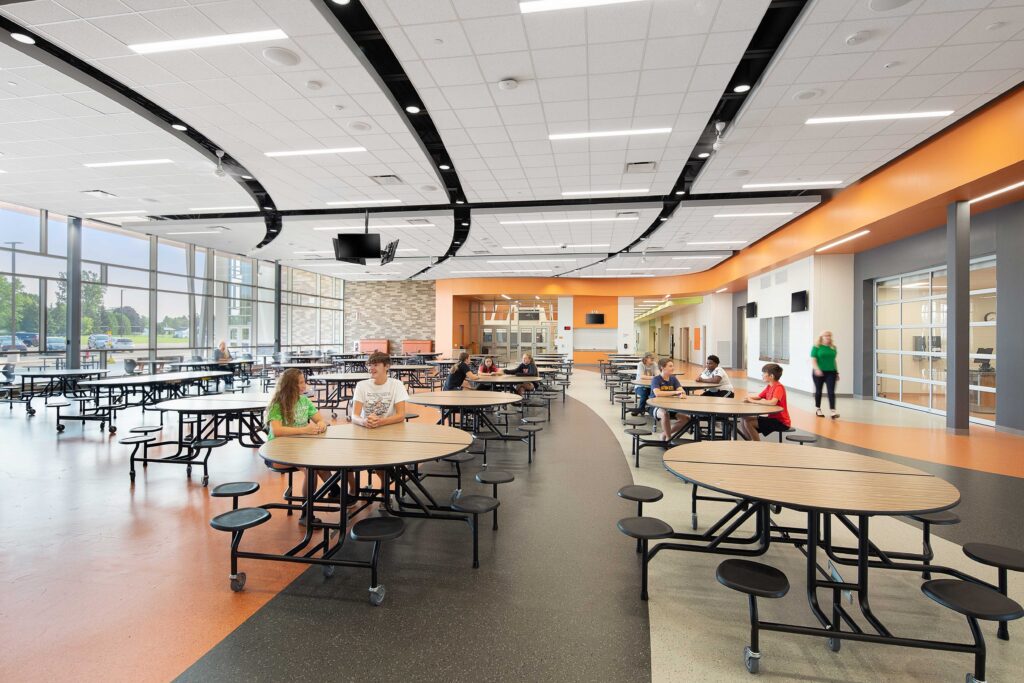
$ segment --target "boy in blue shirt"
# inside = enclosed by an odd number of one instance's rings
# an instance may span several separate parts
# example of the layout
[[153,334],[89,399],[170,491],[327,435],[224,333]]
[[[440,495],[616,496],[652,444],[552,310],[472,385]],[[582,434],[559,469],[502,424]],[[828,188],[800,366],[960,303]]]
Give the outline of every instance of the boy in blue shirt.
[[[661,358],[658,363],[660,372],[651,380],[651,396],[656,397],[674,397],[685,399],[685,394],[678,379],[674,373],[674,362],[668,358]],[[664,434],[662,439],[669,440],[671,435],[684,428],[690,421],[689,416],[681,415],[673,424],[672,419],[678,414],[659,408],[655,410],[655,418],[661,420],[662,427]]]

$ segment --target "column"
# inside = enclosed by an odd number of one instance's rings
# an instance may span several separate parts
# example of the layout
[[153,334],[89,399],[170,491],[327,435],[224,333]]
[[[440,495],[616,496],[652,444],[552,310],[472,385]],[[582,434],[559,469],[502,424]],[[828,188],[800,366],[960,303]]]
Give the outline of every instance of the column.
[[[157,236],[151,236],[149,243],[149,262],[150,266],[149,273],[149,319],[148,342],[149,349],[148,358],[152,360],[156,359],[159,330],[158,325],[158,274],[158,240]],[[151,366],[144,369],[148,371],[153,370]]]
[[281,353],[282,327],[282,267],[279,262],[275,262],[274,289],[274,354]]
[[969,342],[970,214],[968,201],[951,203],[947,209],[946,245],[947,249],[947,350],[946,427],[953,431],[966,433],[969,426]]
[[81,275],[82,219],[77,217],[68,217],[67,249],[66,326],[67,339],[66,348],[66,367],[70,369],[80,369],[81,323],[81,309],[82,287]]

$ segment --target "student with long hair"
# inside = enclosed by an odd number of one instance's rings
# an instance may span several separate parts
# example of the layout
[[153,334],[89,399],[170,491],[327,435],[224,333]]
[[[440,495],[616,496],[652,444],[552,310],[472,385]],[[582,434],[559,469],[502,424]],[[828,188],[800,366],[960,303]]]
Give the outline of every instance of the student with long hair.
[[[521,363],[507,374],[522,376],[538,376],[539,372],[531,353],[524,352]],[[522,394],[534,390],[535,386],[531,381],[527,383],[519,384],[516,388],[517,393]]]
[[[303,435],[315,435],[324,433],[328,426],[316,407],[306,395],[307,387],[305,376],[299,369],[291,368],[283,372],[277,379],[276,388],[267,409],[267,421],[269,425],[269,441],[277,437]],[[330,475],[329,471],[317,470],[317,478],[325,481]],[[305,481],[303,487],[303,496],[306,496],[310,481]],[[299,518],[299,525],[306,525],[306,513]],[[269,465],[275,469],[285,469],[272,463]]]
[[813,370],[812,378],[815,386],[815,396],[816,416],[824,417],[821,407],[822,393],[823,387],[827,387],[827,391],[832,420],[838,418],[839,414],[836,408],[836,399],[835,388],[839,377],[836,362],[837,351],[831,330],[824,330],[819,336],[817,342],[811,351]]

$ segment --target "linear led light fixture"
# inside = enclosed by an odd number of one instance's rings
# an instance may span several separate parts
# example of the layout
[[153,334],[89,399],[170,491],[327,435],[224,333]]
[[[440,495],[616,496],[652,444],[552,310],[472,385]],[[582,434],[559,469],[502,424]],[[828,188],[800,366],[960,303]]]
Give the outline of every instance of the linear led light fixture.
[[140,216],[125,216],[118,219],[111,219],[114,220],[119,220],[123,223],[128,222],[149,222],[148,218]]
[[237,206],[227,206],[205,207],[195,207],[187,209],[190,211],[215,211],[238,210],[255,210],[258,208],[254,205],[239,205]]
[[793,215],[793,212],[761,212],[759,213],[737,213],[717,214],[713,215],[713,218],[735,218],[758,217],[767,217],[786,216]]
[[373,199],[357,200],[335,201],[325,202],[329,206],[346,206],[370,204],[402,203],[402,199],[390,198],[384,199]]
[[713,256],[680,256],[672,257],[673,260],[714,260],[725,257],[722,255],[715,255]]
[[569,133],[549,134],[549,141],[594,138],[615,137],[640,135],[663,134],[671,133],[672,128],[652,128],[648,129],[631,129]]
[[1022,181],[986,194],[968,201],[969,204],[974,204],[1013,190],[1024,187],[1024,181]]
[[632,221],[639,220],[639,215],[628,217],[612,217],[590,218],[553,219],[527,220],[499,221],[499,225],[516,225],[539,224],[555,224],[578,223],[605,222]]
[[139,214],[143,214],[148,213],[144,210],[121,210],[119,211],[86,212],[86,216],[91,216],[123,215]]
[[810,187],[833,186],[840,185],[844,181],[838,180],[822,180],[818,181],[792,181],[784,182],[756,183],[744,184],[741,188],[748,189],[761,189],[787,187]]
[[149,159],[147,160],[138,160],[107,162],[102,162],[86,163],[82,165],[90,168],[104,168],[109,167],[132,166],[154,165],[163,164],[168,164],[175,163],[170,159]]
[[[577,277],[586,278],[614,278],[620,276],[608,275],[581,275]],[[654,273],[648,273],[644,274],[637,274],[629,277],[654,277]]]
[[686,242],[687,245],[712,245],[745,244],[748,242],[745,240],[738,240],[736,241],[706,241],[690,242]]
[[204,231],[193,231],[173,232],[163,233],[166,235],[173,235],[177,236],[192,235],[215,234],[219,234],[223,231],[217,230],[208,230]]
[[520,12],[524,14],[529,13],[593,7],[615,4],[621,4],[640,1],[638,0],[524,0],[519,3]]
[[572,191],[567,191],[561,192],[562,196],[579,196],[592,195],[615,194],[641,194],[649,192],[649,188],[636,188],[634,189],[614,189],[594,190]]
[[366,152],[366,147],[348,147],[344,148],[324,148],[300,150],[290,150],[284,151],[264,152],[265,156],[274,158],[281,157],[304,156]]
[[871,230],[863,230],[846,237],[816,249],[816,252],[822,252],[844,243],[848,242],[855,239],[868,234]]
[[489,260],[485,263],[491,264],[514,263],[547,263],[570,262],[575,262],[579,259],[547,259],[540,258],[536,259],[517,259],[495,260]]
[[[426,223],[424,224],[388,224],[370,225],[370,229],[400,229],[398,228],[413,229],[423,227],[438,227],[432,223]],[[318,227],[312,229],[315,231],[333,231],[356,230],[364,230],[364,226],[340,226],[336,227]]]
[[505,294],[501,294],[501,297],[507,300],[511,300],[513,298]]
[[603,244],[577,244],[555,245],[540,245],[518,246],[503,246],[502,249],[560,249],[564,247],[567,248],[602,248],[609,247],[609,244],[605,243]]
[[400,248],[395,251],[397,252],[418,252],[419,250],[415,248]]
[[483,274],[506,273],[523,273],[546,272],[551,272],[551,269],[506,269],[504,270],[499,270],[495,271],[489,270],[457,270],[449,271],[453,274]]
[[724,287],[714,291],[716,292],[713,293],[722,293],[727,291],[728,289],[728,287]]
[[334,253],[333,250],[302,250],[298,251],[294,251],[293,253],[298,255],[319,254],[329,254]]
[[656,270],[663,271],[667,270],[672,271],[685,270],[689,270],[689,267],[654,267],[640,266],[642,267],[620,268],[606,268],[606,271],[627,271],[642,270],[651,271]]
[[198,49],[210,47],[245,44],[287,39],[287,35],[280,29],[215,35],[184,39],[143,43],[128,45],[129,49],[139,54],[149,54],[176,51]]
[[813,117],[806,120],[806,125],[837,123],[847,123],[881,121],[928,118],[939,118],[948,116],[954,113],[953,110],[943,110],[941,111],[909,112],[905,113],[879,114],[860,115],[825,117]]

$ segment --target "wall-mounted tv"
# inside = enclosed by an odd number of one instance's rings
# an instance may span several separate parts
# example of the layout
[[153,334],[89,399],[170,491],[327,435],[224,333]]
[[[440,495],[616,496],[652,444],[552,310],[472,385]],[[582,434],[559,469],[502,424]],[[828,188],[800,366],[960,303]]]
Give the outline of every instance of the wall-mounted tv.
[[809,301],[808,292],[806,290],[792,293],[791,298],[791,312],[800,312],[809,310]]
[[586,324],[591,325],[602,325],[605,321],[605,317],[603,313],[586,313]]
[[336,260],[365,266],[367,259],[379,259],[381,255],[380,234],[339,234],[333,240],[334,251]]
[[746,318],[757,318],[757,302],[750,302],[746,304]]

